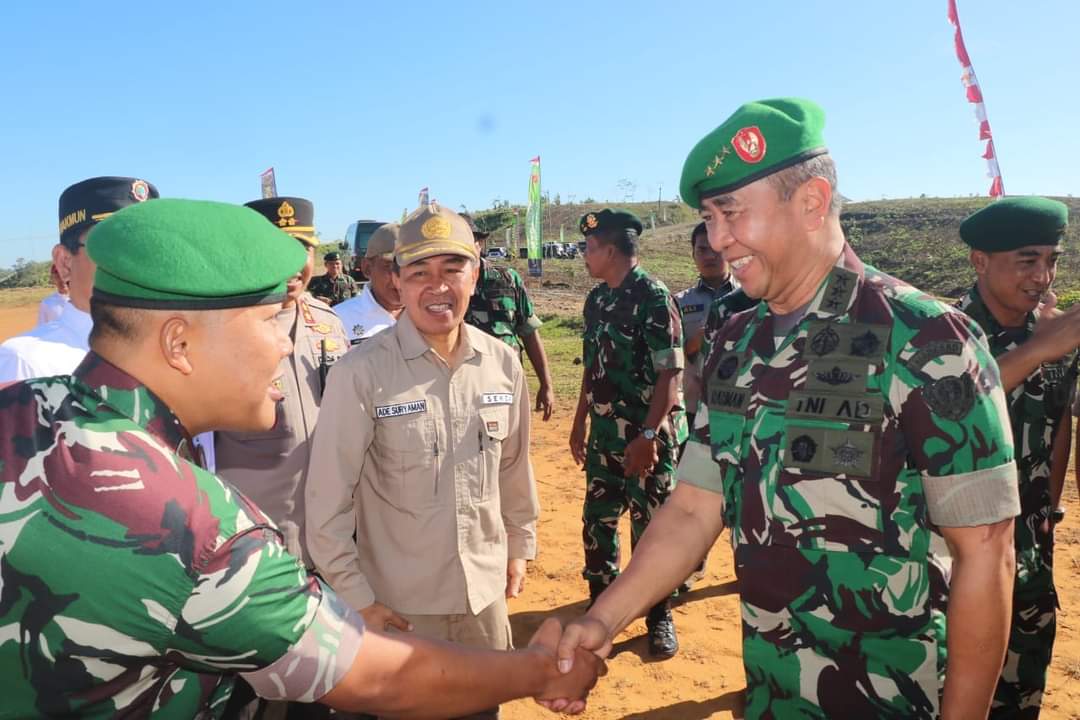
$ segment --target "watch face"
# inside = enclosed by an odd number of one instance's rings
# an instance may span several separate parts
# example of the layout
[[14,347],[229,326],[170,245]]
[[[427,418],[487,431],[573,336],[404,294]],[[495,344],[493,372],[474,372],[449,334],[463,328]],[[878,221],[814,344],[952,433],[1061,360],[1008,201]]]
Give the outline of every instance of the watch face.
[[643,436],[648,440],[652,440],[656,437],[656,432],[651,429],[647,429],[643,431]]

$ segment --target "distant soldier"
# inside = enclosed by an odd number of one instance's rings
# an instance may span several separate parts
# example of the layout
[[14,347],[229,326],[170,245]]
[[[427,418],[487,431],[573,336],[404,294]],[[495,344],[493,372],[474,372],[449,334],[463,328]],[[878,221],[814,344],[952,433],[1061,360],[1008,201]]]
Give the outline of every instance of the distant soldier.
[[542,323],[535,313],[521,276],[513,269],[484,260],[489,233],[479,229],[470,215],[462,215],[471,229],[480,258],[481,270],[475,293],[470,301],[466,322],[505,342],[520,355],[523,347],[530,360],[540,382],[536,400],[536,410],[543,410],[545,422],[550,418],[554,403],[554,396],[547,358],[539,331]]
[[357,295],[358,289],[356,281],[350,276],[342,273],[343,265],[339,253],[334,250],[323,255],[325,274],[314,278],[310,284],[310,292],[316,298],[332,306]]
[[357,297],[345,301],[334,308],[346,331],[353,346],[395,324],[403,309],[399,291],[394,282],[393,254],[400,227],[396,222],[380,226],[372,235],[360,264],[363,273],[369,280]]
[[714,251],[709,244],[705,222],[695,226],[691,234],[692,256],[699,274],[697,284],[674,295],[681,314],[686,357],[686,367],[683,374],[683,388],[686,406],[688,423],[692,426],[699,399],[701,380],[701,371],[699,360],[705,329],[705,323],[712,303],[739,288],[738,282],[733,278],[728,265],[721,254]]
[[[55,292],[45,297],[40,303],[37,324],[42,325],[57,320],[66,307],[70,306],[70,298],[68,292],[67,283],[61,278],[55,260],[50,266],[50,281],[55,288]],[[59,245],[54,247],[54,257],[59,254]]]
[[[680,382],[684,361],[681,324],[678,308],[664,284],[645,273],[638,263],[637,244],[643,226],[638,218],[627,211],[606,209],[583,216],[579,227],[586,240],[585,264],[591,276],[602,281],[590,291],[584,306],[583,379],[570,439],[571,456],[586,469],[587,483],[583,514],[584,571],[593,603],[619,574],[618,520],[629,509],[632,549],[645,531],[654,512],[666,501],[673,487],[673,473],[678,446],[687,436]],[[646,617],[650,654],[669,658],[679,650],[669,597],[652,606]]]
[[60,277],[68,285],[70,305],[56,320],[36,327],[24,334],[9,339],[0,346],[0,383],[31,378],[72,373],[89,350],[89,334],[91,329],[90,300],[96,266],[84,250],[87,234],[93,226],[121,208],[160,196],[157,189],[145,180],[128,177],[95,177],[75,184],[64,190],[59,199],[59,224],[60,242],[53,250]]
[[970,258],[978,280],[957,306],[982,326],[1000,367],[1003,387],[1007,395],[1019,476],[1020,517],[1015,522],[1016,577],[1013,593],[1011,629],[1006,657],[989,717],[1034,719],[1038,717],[1055,638],[1057,597],[1053,579],[1054,511],[1060,499],[1068,462],[1071,437],[1071,397],[1077,381],[1077,336],[1068,328],[1076,323],[1077,312],[1054,318],[1051,307],[1043,306],[1056,276],[1058,259],[1062,253],[1069,208],[1064,203],[1040,197],[1006,197],[967,217],[960,227],[960,237],[971,249]]

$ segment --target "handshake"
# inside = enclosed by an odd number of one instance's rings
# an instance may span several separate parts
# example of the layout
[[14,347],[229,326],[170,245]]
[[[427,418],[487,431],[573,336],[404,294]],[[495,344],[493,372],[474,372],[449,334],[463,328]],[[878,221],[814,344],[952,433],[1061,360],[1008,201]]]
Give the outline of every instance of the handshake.
[[554,712],[577,714],[585,710],[587,694],[595,686],[597,679],[607,673],[605,660],[612,648],[611,638],[607,627],[597,619],[584,616],[574,620],[564,628],[558,620],[550,619],[544,621],[531,640],[527,651],[536,653],[543,658],[546,666],[543,689],[533,697],[537,703]]

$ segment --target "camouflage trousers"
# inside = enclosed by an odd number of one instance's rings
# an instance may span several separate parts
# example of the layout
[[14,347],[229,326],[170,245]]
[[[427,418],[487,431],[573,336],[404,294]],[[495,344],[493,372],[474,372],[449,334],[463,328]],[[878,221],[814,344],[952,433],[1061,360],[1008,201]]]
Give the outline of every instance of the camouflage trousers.
[[1013,610],[1006,658],[995,692],[989,717],[996,720],[1033,720],[1038,718],[1056,633],[1056,617],[1057,597],[1053,582],[1052,543],[1041,553],[1042,565],[1036,572],[1025,573],[1023,578],[1017,577],[1013,595]]
[[629,510],[631,525],[631,550],[635,547],[650,522],[653,512],[665,502],[674,485],[673,449],[662,441],[658,448],[659,460],[654,468],[654,472],[640,477],[626,478],[623,471],[625,443],[604,423],[597,423],[594,418],[589,439],[585,465],[587,485],[583,511],[583,538],[585,563],[583,575],[591,584],[598,583],[606,586],[613,582],[620,570],[620,551],[618,533],[618,523],[621,516]]

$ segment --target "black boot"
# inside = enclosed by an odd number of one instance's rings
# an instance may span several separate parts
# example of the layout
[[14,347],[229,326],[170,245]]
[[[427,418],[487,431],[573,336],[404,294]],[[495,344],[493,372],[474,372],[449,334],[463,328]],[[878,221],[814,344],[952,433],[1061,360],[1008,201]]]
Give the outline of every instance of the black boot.
[[648,630],[650,655],[655,657],[668,658],[673,657],[677,652],[679,647],[670,607],[670,600],[667,599],[651,608],[646,618],[646,623]]
[[609,586],[601,580],[589,580],[589,600],[586,611],[593,606],[601,593]]

